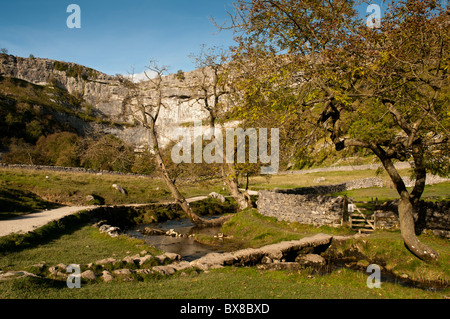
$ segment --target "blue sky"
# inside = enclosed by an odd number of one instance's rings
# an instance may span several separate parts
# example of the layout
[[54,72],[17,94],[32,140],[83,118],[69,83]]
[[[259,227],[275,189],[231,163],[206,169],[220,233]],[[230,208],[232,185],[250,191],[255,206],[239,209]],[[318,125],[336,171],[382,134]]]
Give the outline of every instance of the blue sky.
[[[160,64],[169,66],[169,71],[173,73],[180,69],[187,71],[193,70],[194,66],[188,56],[199,51],[202,44],[209,46],[222,46],[226,48],[233,44],[233,33],[229,31],[219,32],[208,18],[213,17],[219,22],[225,22],[228,10],[232,9],[233,0],[48,0],[1,0],[0,5],[0,48],[7,48],[10,54],[27,57],[31,54],[35,56],[78,63],[112,75],[117,73],[126,74],[134,69],[135,73],[142,73],[151,58],[157,60]],[[67,19],[71,13],[67,13],[67,7],[72,3],[81,6],[81,29],[69,29],[66,24]],[[381,5],[382,15],[387,0],[373,0],[372,3]],[[358,9],[364,16],[367,4]]]
[[[170,66],[169,71],[173,73],[180,69],[187,71],[195,69],[188,55],[199,51],[201,44],[222,46],[226,48],[233,43],[233,35],[231,31],[218,33],[217,29],[208,18],[212,17],[223,22],[227,17],[226,10],[231,8],[232,0],[131,0],[127,1],[119,0],[14,0],[16,1],[0,1],[0,48],[7,48],[10,54],[27,57],[31,54],[35,56],[82,64],[112,75],[117,73],[125,74],[134,68],[136,73],[142,72],[151,58],[158,60],[161,64]],[[69,29],[65,23],[70,14],[65,11],[71,3],[81,6],[81,29]]]

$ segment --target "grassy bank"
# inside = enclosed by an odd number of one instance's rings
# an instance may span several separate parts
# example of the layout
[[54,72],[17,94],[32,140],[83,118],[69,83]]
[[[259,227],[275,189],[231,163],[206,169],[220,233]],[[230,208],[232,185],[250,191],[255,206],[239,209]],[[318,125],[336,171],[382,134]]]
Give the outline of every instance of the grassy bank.
[[[376,198],[381,202],[398,198],[398,194],[395,189],[374,187],[372,188],[362,189],[346,191],[334,194],[335,195],[345,195],[354,199],[358,201],[370,201]],[[439,184],[431,185],[427,185],[421,198],[421,199],[429,201],[435,201],[450,200],[450,182],[445,182]],[[412,188],[408,188],[408,190],[412,191]]]
[[326,275],[311,274],[310,270],[304,270],[296,272],[282,271],[262,271],[255,268],[240,268],[226,267],[205,273],[192,272],[186,275],[178,274],[168,277],[152,279],[148,281],[136,282],[97,283],[83,286],[79,289],[69,289],[63,284],[59,284],[52,281],[33,278],[19,279],[12,281],[0,282],[0,298],[21,298],[98,299],[109,298],[132,299],[136,298],[151,299],[280,299],[373,299],[391,298],[400,299],[407,299],[418,298],[423,299],[442,298],[450,293],[450,291],[432,292],[383,282],[380,289],[369,289],[366,284],[367,274],[346,269],[338,270]]
[[[107,175],[97,175],[86,173],[71,173],[47,171],[12,169],[0,168],[0,219],[3,219],[53,207],[57,205],[67,205],[76,206],[93,204],[86,198],[89,194],[103,199],[105,205],[131,204],[136,203],[153,203],[172,200],[170,193],[166,188],[164,182],[157,178],[147,178],[135,176]],[[187,197],[206,195],[213,191],[222,192],[222,185],[218,180],[207,182],[187,183],[179,182],[180,190]],[[111,186],[116,183],[126,189],[127,195],[122,194]]]
[[[330,259],[339,258],[352,266],[359,267],[360,271],[344,268],[320,275],[310,269],[295,271],[263,271],[256,268],[227,267],[206,272],[188,271],[165,277],[138,278],[133,282],[115,281],[106,284],[100,280],[73,290],[67,288],[64,281],[39,278],[24,278],[0,282],[0,298],[181,298],[185,299],[236,298],[391,298],[442,298],[450,295],[450,289],[434,292],[383,282],[381,289],[369,289],[366,284],[368,274],[363,271],[370,263],[379,264],[383,270],[400,277],[421,281],[435,281],[448,282],[450,278],[450,242],[427,234],[420,235],[420,240],[434,248],[441,254],[440,262],[427,265],[411,255],[405,248],[399,232],[376,231],[372,236],[351,240],[341,245],[334,245],[326,257]],[[68,222],[54,222],[28,235],[15,235],[0,239],[0,271],[27,270],[33,265],[44,262],[49,265],[66,264],[87,264],[102,259],[112,257],[119,259],[145,250],[154,255],[161,253],[153,247],[146,245],[141,241],[123,236],[112,238],[89,226],[90,216],[82,213],[68,217]],[[37,206],[40,197],[52,202],[82,204],[86,196],[93,193],[104,198],[106,204],[154,202],[171,199],[160,180],[128,176],[93,175],[84,173],[62,173],[0,169],[0,187],[22,191],[32,199],[29,207]],[[209,236],[197,236],[198,241],[214,245],[226,244],[233,249],[262,246],[282,241],[298,239],[320,233],[336,235],[355,234],[348,228],[315,227],[296,223],[283,222],[258,214],[255,208],[236,213],[221,229],[226,236],[223,240]],[[178,208],[159,208],[151,210],[122,210],[123,214],[109,213],[108,218],[115,218],[115,222],[144,223],[184,217]],[[313,179],[323,175],[309,174],[300,176],[275,176],[270,179],[254,179],[250,188],[298,187],[313,185]],[[186,196],[206,195],[212,191],[222,191],[223,186],[218,180],[207,184],[195,183],[180,185]],[[230,212],[235,203],[229,202],[221,208],[213,198],[204,202],[192,203],[194,210],[204,215]],[[356,171],[327,173],[326,183],[374,176],[374,172]],[[448,196],[449,182],[433,186],[428,186],[425,193],[430,199]],[[352,191],[346,194],[358,200],[375,196],[374,191],[387,191],[381,188],[377,189]],[[119,193],[110,186],[115,183],[127,188],[128,196]],[[392,195],[387,192],[386,199]]]
[[[419,236],[420,240],[439,252],[442,258],[436,263],[428,264],[414,257],[405,247],[399,231],[377,231],[369,237],[348,240],[343,244],[334,244],[324,257],[330,260],[337,260],[362,269],[370,264],[379,264],[383,270],[396,276],[407,278],[411,280],[424,282],[428,281],[445,283],[450,284],[450,241],[425,233]],[[282,241],[295,240],[319,233],[325,233],[333,235],[343,235],[356,234],[353,230],[347,228],[317,227],[291,222],[278,221],[274,218],[262,216],[255,209],[239,212],[220,229],[225,235],[224,243],[237,249],[246,248],[254,248]],[[218,245],[223,243],[220,239],[203,236],[198,236],[198,240],[205,243]]]
[[[93,195],[106,205],[128,204],[135,203],[152,203],[173,200],[163,181],[157,178],[149,178],[134,176],[108,175],[97,175],[86,173],[76,173],[0,168],[0,220],[7,218],[54,207],[58,205],[93,205],[86,196]],[[335,184],[356,179],[379,176],[385,180],[389,179],[385,173],[377,175],[372,169],[363,171],[315,173],[300,175],[277,175],[270,177],[254,177],[250,179],[250,189],[255,190],[279,188],[292,188],[319,185],[313,181],[319,177],[325,177],[325,181],[319,184]],[[179,181],[178,184],[181,192],[187,197],[206,195],[213,191],[227,195],[223,188],[223,183],[221,179],[214,179],[207,181],[187,182]],[[381,201],[398,198],[398,195],[394,189],[386,188],[370,188],[343,192],[335,195],[346,195],[356,200],[369,200],[376,197]],[[450,182],[426,187],[422,199],[435,200],[449,199],[450,187]],[[112,188],[113,184],[118,184],[127,190],[127,196]],[[409,172],[405,169],[401,174],[408,176]]]
[[[309,225],[280,221],[275,218],[264,216],[258,213],[256,209],[247,209],[236,214],[228,221],[224,224],[221,230],[226,237],[224,239],[226,245],[237,249],[248,248],[254,248],[283,241],[296,240],[319,233],[325,233],[338,235],[353,234],[352,230],[345,228],[334,228],[326,226],[315,228]],[[221,239],[209,237],[204,235],[196,235],[197,241],[213,245],[223,245]]]
[[[188,271],[166,277],[156,276],[145,278],[137,278],[134,282],[115,281],[108,283],[98,282],[82,285],[81,289],[68,290],[64,281],[39,278],[25,278],[6,281],[0,281],[0,298],[168,298],[198,299],[207,298],[250,298],[254,299],[265,298],[440,298],[450,295],[450,289],[434,292],[383,282],[381,289],[370,289],[366,286],[367,274],[363,271],[356,271],[344,268],[320,275],[311,269],[296,271],[263,271],[256,268],[246,268],[227,267],[207,272]],[[56,235],[49,241],[0,256],[0,271],[17,270],[28,270],[31,265],[44,262],[49,265],[64,263],[86,264],[101,259],[112,257],[119,259],[145,250],[155,255],[160,252],[138,240],[122,236],[115,238],[99,233],[97,229],[82,223],[74,223],[72,228],[67,227],[63,233]],[[408,275],[410,279],[431,280],[446,280],[449,276],[449,258],[450,246],[446,240],[439,239],[433,236],[424,235],[419,238],[441,253],[441,260],[434,264],[423,264],[404,249],[399,232],[377,232],[372,236],[352,241],[333,248],[333,253],[351,257],[356,256],[355,251],[359,251],[358,262],[365,262],[364,267],[370,262],[376,262],[385,270]],[[315,228],[311,226],[277,221],[260,215],[254,210],[247,210],[237,214],[223,226],[223,231],[237,248],[256,247],[284,240],[297,239],[321,232],[336,234],[347,234],[352,232],[347,229]]]

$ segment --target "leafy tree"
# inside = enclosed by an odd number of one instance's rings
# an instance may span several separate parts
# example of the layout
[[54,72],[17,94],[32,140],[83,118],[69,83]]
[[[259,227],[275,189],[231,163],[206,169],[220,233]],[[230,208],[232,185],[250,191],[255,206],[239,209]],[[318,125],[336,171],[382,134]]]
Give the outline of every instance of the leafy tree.
[[82,167],[100,170],[130,172],[134,162],[134,151],[132,147],[126,144],[120,139],[110,134],[105,135],[101,133],[94,133],[85,139],[80,158]]
[[183,71],[181,69],[179,70],[178,70],[176,74],[176,78],[181,81],[184,81],[185,80],[185,76]]
[[9,148],[9,152],[2,156],[2,162],[9,164],[26,164],[33,165],[37,164],[39,156],[34,145],[25,142],[24,139],[19,138],[11,138]]
[[[218,122],[224,123],[227,119],[227,109],[230,102],[231,92],[229,82],[230,69],[227,63],[229,59],[226,51],[217,47],[208,48],[203,44],[200,51],[197,55],[193,54],[190,56],[197,68],[200,70],[201,74],[192,85],[192,89],[196,97],[196,102],[202,105],[209,115],[209,129],[213,131],[216,129]],[[238,204],[241,210],[252,206],[252,202],[247,191],[242,192],[239,188],[239,175],[240,171],[245,171],[242,164],[239,171],[234,163],[226,163],[225,156],[221,153],[222,163],[220,171],[228,190]],[[247,172],[250,172],[252,165],[247,165]],[[211,141],[215,140],[216,136],[212,133]]]
[[39,164],[48,165],[68,167],[78,167],[80,163],[79,155],[81,139],[76,134],[68,132],[62,132],[60,133],[55,133],[48,136],[41,136],[36,144],[36,149],[39,155],[40,160]]
[[[309,131],[323,129],[323,136],[331,139],[338,151],[352,147],[368,149],[377,156],[394,184],[400,197],[398,208],[401,232],[406,246],[413,254],[424,260],[434,260],[440,257],[438,253],[418,240],[414,227],[414,213],[419,211],[420,199],[424,190],[427,171],[449,175],[449,77],[450,59],[448,14],[437,0],[402,0],[393,2],[389,7],[379,29],[369,28],[357,12],[353,1],[341,0],[334,1],[298,0],[236,0],[231,27],[237,29],[242,35],[237,38],[239,44],[235,56],[253,57],[260,55],[273,56],[281,65],[274,74],[275,82],[257,96],[264,96],[263,103],[247,103],[245,109],[253,114],[269,113],[274,112],[273,106],[279,106],[286,111],[286,118],[297,117],[297,121],[305,120],[315,124]],[[394,165],[394,161],[412,161],[416,182],[409,192]],[[269,96],[274,87],[278,92],[285,87],[296,102],[285,104],[277,95]],[[257,85],[251,85],[248,90],[261,91]],[[259,79],[265,75],[257,71],[252,73]],[[288,79],[291,85],[283,85],[283,79]],[[250,84],[260,84],[264,81],[254,81]],[[256,68],[262,65],[255,62]]]

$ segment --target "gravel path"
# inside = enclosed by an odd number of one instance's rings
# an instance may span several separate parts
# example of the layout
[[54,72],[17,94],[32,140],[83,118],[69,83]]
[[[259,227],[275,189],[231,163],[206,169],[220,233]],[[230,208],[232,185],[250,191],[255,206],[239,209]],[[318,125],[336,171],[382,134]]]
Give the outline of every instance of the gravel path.
[[85,210],[89,210],[94,208],[97,206],[74,206],[72,207],[66,207],[34,213],[0,221],[0,237],[8,235],[12,233],[26,233],[40,227],[45,225],[54,220],[58,220],[68,215],[74,214],[80,211]]
[[[85,210],[89,210],[100,207],[98,206],[68,206],[66,207],[29,214],[9,219],[0,221],[0,237],[15,233],[23,234],[45,225],[52,221],[57,220],[69,215]],[[189,198],[186,200],[191,203],[192,202],[199,201],[207,198],[207,196],[197,196],[199,197]],[[143,206],[149,204],[131,204],[127,205],[122,205],[127,207],[138,206]]]

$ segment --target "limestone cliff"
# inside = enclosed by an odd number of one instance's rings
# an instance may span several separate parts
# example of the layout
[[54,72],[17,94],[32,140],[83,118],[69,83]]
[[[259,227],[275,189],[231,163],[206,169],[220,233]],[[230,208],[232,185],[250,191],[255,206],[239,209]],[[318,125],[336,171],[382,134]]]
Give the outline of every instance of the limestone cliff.
[[[58,119],[82,130],[94,127],[108,133],[111,133],[138,147],[144,146],[150,142],[148,134],[145,129],[135,125],[132,117],[124,105],[124,100],[128,94],[127,89],[121,86],[117,77],[105,74],[87,67],[81,66],[76,64],[40,58],[24,58],[0,53],[0,76],[20,79],[41,86],[54,85],[81,99],[84,106],[97,117],[109,122],[118,123],[118,125],[107,125],[94,122],[90,123],[84,122],[77,118],[66,114],[60,114]],[[169,141],[174,128],[186,123],[207,118],[208,115],[193,95],[191,87],[193,82],[198,75],[198,71],[186,72],[182,81],[175,74],[164,77],[164,101],[167,107],[162,110],[158,122],[163,145]],[[141,82],[142,87],[149,87],[149,83]]]

